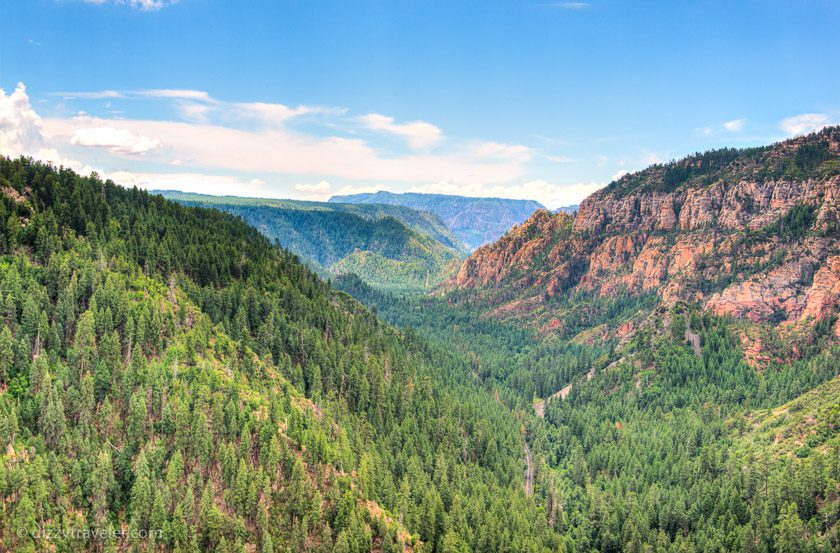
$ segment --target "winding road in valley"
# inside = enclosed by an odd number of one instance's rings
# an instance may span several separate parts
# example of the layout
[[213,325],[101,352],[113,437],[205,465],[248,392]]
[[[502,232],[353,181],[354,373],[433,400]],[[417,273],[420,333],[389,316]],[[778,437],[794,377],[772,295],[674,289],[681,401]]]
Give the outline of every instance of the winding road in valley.
[[[524,446],[526,468],[524,475],[524,486],[526,495],[531,496],[533,492],[533,467],[530,449],[526,442]],[[545,406],[548,401],[558,398],[564,399],[572,391],[572,384],[567,385],[544,400],[536,401],[533,405],[537,416],[544,419]],[[593,379],[595,375],[595,369],[593,366],[587,373],[586,377],[588,381]]]
[[[558,398],[565,399],[571,391],[573,386],[571,383],[543,400],[535,401],[533,405],[536,415],[541,418],[544,418],[545,408],[548,401]],[[595,374],[595,368],[593,367],[587,372],[587,380],[592,380]]]

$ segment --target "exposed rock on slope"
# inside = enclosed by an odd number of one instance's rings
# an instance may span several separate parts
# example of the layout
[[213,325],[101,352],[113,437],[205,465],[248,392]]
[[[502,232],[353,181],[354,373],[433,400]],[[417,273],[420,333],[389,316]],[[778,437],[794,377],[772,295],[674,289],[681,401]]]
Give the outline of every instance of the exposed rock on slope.
[[826,319],[837,313],[840,296],[840,128],[836,127],[767,147],[744,150],[717,150],[626,176],[584,200],[575,216],[541,210],[493,244],[480,248],[466,260],[447,286],[490,302],[496,316],[557,320],[559,307],[552,309],[552,297],[584,293],[603,298],[626,292],[632,295],[655,294],[667,305],[680,300],[695,301],[717,313],[777,325]]

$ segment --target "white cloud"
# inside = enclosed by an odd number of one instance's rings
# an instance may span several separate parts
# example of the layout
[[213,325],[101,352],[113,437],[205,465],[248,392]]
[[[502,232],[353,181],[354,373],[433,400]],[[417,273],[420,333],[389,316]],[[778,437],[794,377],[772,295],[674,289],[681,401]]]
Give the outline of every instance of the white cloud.
[[327,111],[322,108],[309,106],[299,106],[294,108],[278,103],[250,102],[252,103],[237,103],[223,107],[230,119],[231,118],[248,121],[255,121],[264,126],[279,126],[294,118],[309,114]]
[[67,167],[82,173],[89,173],[92,169],[75,160],[65,158],[51,145],[44,133],[42,120],[32,107],[24,83],[18,83],[14,91],[9,95],[0,87],[0,154],[9,157],[17,157],[23,155],[31,156],[40,160]]
[[[122,98],[128,101],[140,101],[144,98],[162,98],[178,109],[182,119],[173,121],[96,117],[88,115],[42,119],[31,106],[25,88],[21,83],[12,94],[0,93],[0,149],[5,156],[26,155],[60,164],[87,175],[92,169],[83,162],[94,162],[101,176],[115,175],[117,182],[153,188],[177,188],[203,192],[254,195],[260,184],[251,177],[285,183],[285,194],[324,198],[331,193],[358,192],[362,184],[376,190],[388,182],[402,188],[432,182],[446,182],[450,193],[462,193],[465,188],[488,194],[497,189],[509,197],[533,197],[510,187],[524,179],[535,153],[525,146],[491,141],[452,141],[434,151],[415,151],[402,154],[384,153],[376,144],[349,134],[341,135],[342,124],[358,125],[358,121],[339,109],[307,106],[291,107],[280,104],[221,102],[200,91],[150,92],[103,91],[94,93],[73,93],[78,99]],[[313,121],[321,127],[307,126],[304,131],[286,127],[293,118],[316,113],[324,116]],[[143,157],[143,163],[125,160],[127,156]],[[273,188],[272,195],[284,195],[283,189]],[[64,156],[70,151],[79,161]],[[329,191],[323,183],[333,182]]]
[[[114,0],[114,4],[127,5],[132,7],[133,9],[141,11],[157,11],[167,6],[172,5],[178,2],[178,0]],[[108,3],[110,0],[83,0],[85,3],[97,5],[102,5]]]
[[123,91],[110,90],[109,89],[97,91],[80,91],[58,92],[54,94],[69,99],[102,99],[136,97],[142,97],[168,99],[193,100],[198,101],[213,102],[213,100],[206,91],[202,91],[189,89],[154,89]]
[[519,145],[505,144],[491,141],[487,141],[474,146],[472,150],[475,155],[480,158],[486,158],[507,159],[524,161],[528,161],[533,158],[533,153],[527,146]]
[[208,121],[211,111],[211,107],[206,104],[193,102],[178,102],[177,108],[183,119],[190,121],[205,123]]
[[611,182],[614,181],[618,180],[629,173],[629,171],[623,169],[618,171],[614,174],[612,176],[610,179]]
[[45,147],[45,142],[41,132],[41,120],[30,104],[24,83],[18,83],[14,91],[8,96],[4,90],[0,88],[0,152],[8,156],[16,156],[35,151]]
[[190,100],[211,101],[209,94],[205,91],[186,89],[151,89],[147,90],[133,91],[134,95],[168,99],[183,99]]
[[341,114],[345,111],[340,108],[325,108],[318,106],[302,106],[292,107],[277,103],[255,102],[225,102],[214,99],[206,91],[190,89],[143,89],[139,90],[123,90],[79,91],[61,92],[53,94],[69,100],[78,99],[82,100],[113,99],[150,99],[170,102],[183,119],[196,122],[209,122],[213,117],[224,123],[242,122],[247,123],[258,123],[262,125],[276,125],[306,114],[321,113]]
[[66,99],[80,99],[85,100],[108,99],[123,98],[125,94],[112,90],[101,90],[103,91],[65,92],[59,92],[54,95],[60,96]]
[[723,125],[724,129],[729,132],[737,132],[742,130],[747,120],[744,118],[738,119],[725,122]]
[[81,128],[76,130],[69,142],[74,145],[105,148],[114,153],[135,154],[144,154],[150,151],[162,147],[160,140],[141,135],[134,134],[129,129],[118,129],[112,126],[100,126],[89,128]]
[[556,163],[574,163],[578,161],[573,158],[566,156],[542,155],[543,158],[549,161]]
[[324,201],[328,199],[332,194],[332,187],[330,183],[326,181],[321,181],[311,184],[295,184],[294,189],[298,192],[300,192],[302,197],[313,200]]
[[550,7],[554,7],[566,9],[571,10],[582,10],[587,8],[591,5],[586,2],[574,2],[571,1],[567,2],[558,2],[549,4]]
[[833,123],[830,115],[819,113],[808,113],[794,116],[783,119],[779,125],[780,129],[792,136],[806,134],[817,131]]
[[130,0],[129,2],[132,8],[148,11],[158,10],[168,5],[174,4],[178,0]]
[[730,133],[740,132],[744,127],[747,121],[746,117],[738,119],[730,120],[718,125],[713,125],[705,126],[694,129],[694,132],[704,136],[716,135],[724,131]]
[[[197,167],[223,169],[227,171],[258,172],[328,176],[356,180],[426,182],[444,179],[460,182],[503,182],[522,176],[527,158],[518,148],[498,150],[495,158],[485,151],[479,155],[470,149],[453,151],[437,155],[415,155],[384,157],[368,143],[360,139],[296,133],[282,127],[251,130],[228,127],[219,124],[121,119],[118,125],[139,136],[155,137],[167,146],[165,163],[177,159]],[[74,119],[48,119],[43,123],[57,143],[69,143],[81,123]],[[83,126],[106,126],[114,123],[106,119],[86,118]]]
[[434,125],[423,121],[418,121],[403,123],[396,123],[394,118],[375,113],[372,113],[359,117],[360,122],[368,129],[396,135],[406,139],[412,148],[417,149],[427,148],[436,144],[442,139],[442,131]]

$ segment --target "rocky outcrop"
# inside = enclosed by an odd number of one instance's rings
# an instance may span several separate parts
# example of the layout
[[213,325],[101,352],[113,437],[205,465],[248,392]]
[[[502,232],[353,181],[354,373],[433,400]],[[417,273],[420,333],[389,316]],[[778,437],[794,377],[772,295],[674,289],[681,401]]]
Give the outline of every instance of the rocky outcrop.
[[567,286],[572,274],[572,268],[568,261],[581,255],[583,251],[580,242],[562,239],[569,235],[573,217],[565,213],[552,214],[546,210],[539,210],[522,225],[514,227],[496,243],[481,247],[463,263],[452,284],[458,287],[495,287],[509,284],[521,288],[532,286],[544,286],[548,292]]
[[807,261],[792,261],[768,272],[751,277],[744,281],[727,287],[722,292],[713,294],[706,304],[709,309],[718,314],[742,318],[746,317],[755,322],[764,321],[780,322],[797,316],[803,310],[805,298],[800,284],[813,274],[813,265]]
[[820,320],[829,316],[840,303],[840,255],[832,255],[827,259],[825,264],[814,274],[813,283],[805,294],[804,305],[801,311],[800,319],[806,319],[811,318]]
[[825,319],[840,309],[840,128],[834,128],[762,149],[714,152],[629,175],[583,200],[575,217],[541,211],[494,243],[481,248],[465,261],[456,277],[448,283],[448,289],[473,289],[483,292],[482,299],[493,305],[493,315],[537,318],[543,332],[563,327],[563,315],[538,306],[553,297],[568,292],[611,296],[623,290],[634,294],[655,294],[667,305],[682,300],[698,302],[712,312],[740,319],[782,325]]

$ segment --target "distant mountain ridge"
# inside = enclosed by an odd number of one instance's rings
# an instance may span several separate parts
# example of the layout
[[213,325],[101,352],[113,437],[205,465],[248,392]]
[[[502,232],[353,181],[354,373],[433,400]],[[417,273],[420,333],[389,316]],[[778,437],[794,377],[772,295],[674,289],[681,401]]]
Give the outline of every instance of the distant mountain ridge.
[[432,212],[439,216],[451,231],[471,250],[497,239],[513,226],[521,223],[539,209],[546,209],[537,201],[496,198],[485,198],[438,194],[406,193],[397,194],[385,191],[380,191],[375,193],[334,196],[328,201],[332,203],[401,205],[418,210]]
[[436,215],[400,206],[335,204],[289,200],[213,196],[173,191],[156,191],[167,198],[189,206],[215,208],[238,216],[265,235],[301,257],[311,266],[326,277],[355,273],[366,282],[378,288],[394,290],[418,290],[432,287],[451,274],[467,251]]

